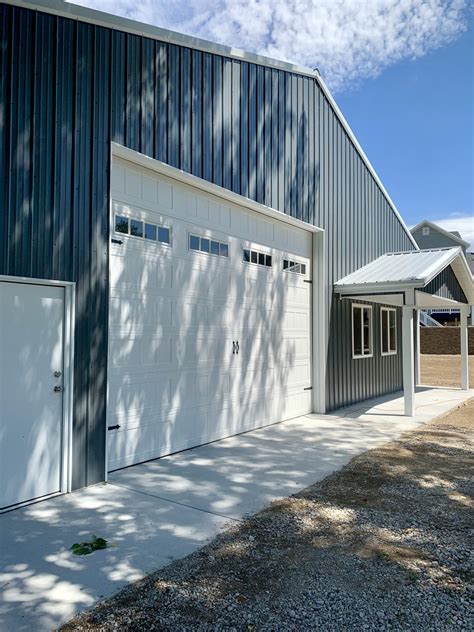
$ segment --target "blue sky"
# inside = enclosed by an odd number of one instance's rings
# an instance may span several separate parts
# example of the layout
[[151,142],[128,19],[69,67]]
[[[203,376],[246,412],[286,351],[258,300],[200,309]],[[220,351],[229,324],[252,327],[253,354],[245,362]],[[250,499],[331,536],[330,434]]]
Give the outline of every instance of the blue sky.
[[79,4],[253,52],[319,69],[369,158],[408,225],[412,225],[425,218],[439,223],[449,230],[459,230],[465,239],[474,243],[473,142],[473,105],[474,13],[472,0],[175,0],[74,0]]
[[387,69],[375,79],[366,79],[356,88],[348,88],[336,96],[339,105],[380,177],[407,223],[412,225],[423,219],[438,221],[451,231],[458,228],[467,240],[474,240],[474,119],[473,94],[474,25],[471,17],[469,30],[461,34],[455,41],[416,60],[402,61]]

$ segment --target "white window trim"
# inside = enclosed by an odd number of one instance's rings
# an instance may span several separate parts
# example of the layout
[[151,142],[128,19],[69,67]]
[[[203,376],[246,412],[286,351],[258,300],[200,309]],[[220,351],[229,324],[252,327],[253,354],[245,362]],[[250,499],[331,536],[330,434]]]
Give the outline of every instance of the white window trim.
[[[353,303],[351,311],[351,321],[352,343],[352,359],[363,359],[372,358],[374,354],[373,353],[373,309],[371,305]],[[354,344],[354,309],[368,309],[370,316],[370,353],[364,354],[365,353],[355,355]],[[362,350],[363,348],[363,319],[361,319],[361,324],[362,330],[361,334],[362,344]]]
[[[380,314],[380,333],[381,355],[386,356],[397,355],[398,351],[397,325],[396,313],[396,309],[386,307],[382,307]],[[387,344],[389,351],[385,352],[383,350],[383,315],[382,317],[383,312],[388,312],[388,328],[387,333],[388,337]],[[395,350],[390,350],[390,312],[393,312],[395,315]]]
[[423,236],[427,236],[430,235],[430,227],[428,226],[423,226],[422,229],[422,234]]

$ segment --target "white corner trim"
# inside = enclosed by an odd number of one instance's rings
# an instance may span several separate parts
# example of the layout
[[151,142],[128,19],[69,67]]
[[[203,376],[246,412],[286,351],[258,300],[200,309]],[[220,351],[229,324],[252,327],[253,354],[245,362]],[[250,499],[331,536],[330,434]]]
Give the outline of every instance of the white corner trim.
[[329,288],[326,271],[326,238],[326,232],[313,233],[312,254],[312,302],[311,306],[312,314],[312,354],[311,362],[312,370],[313,404],[312,409],[314,413],[326,414],[326,373],[328,342],[327,300]]
[[137,164],[145,168],[193,187],[247,209],[251,209],[259,213],[267,216],[275,220],[285,223],[312,233],[322,232],[323,229],[298,219],[292,217],[280,211],[264,205],[217,185],[150,157],[116,143],[111,142],[112,156]]
[[415,249],[420,249],[370,161],[362,148],[349,124],[339,108],[330,91],[318,71],[303,67],[287,62],[244,51],[191,36],[125,18],[61,0],[38,0],[31,2],[20,0],[2,0],[7,4],[45,12],[56,15],[157,40],[251,63],[309,77],[315,80],[330,104],[336,116],[347,133],[355,148],[379,187]]

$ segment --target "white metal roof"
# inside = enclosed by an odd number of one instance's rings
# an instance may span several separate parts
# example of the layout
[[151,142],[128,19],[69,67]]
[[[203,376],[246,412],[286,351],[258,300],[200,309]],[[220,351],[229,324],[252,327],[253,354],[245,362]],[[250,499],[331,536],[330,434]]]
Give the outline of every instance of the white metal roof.
[[474,289],[473,278],[461,248],[449,248],[421,250],[406,252],[387,253],[336,282],[335,289],[338,293],[347,292],[354,292],[387,291],[396,289],[425,287],[428,283],[448,266],[452,264],[454,272],[469,302],[474,302]]

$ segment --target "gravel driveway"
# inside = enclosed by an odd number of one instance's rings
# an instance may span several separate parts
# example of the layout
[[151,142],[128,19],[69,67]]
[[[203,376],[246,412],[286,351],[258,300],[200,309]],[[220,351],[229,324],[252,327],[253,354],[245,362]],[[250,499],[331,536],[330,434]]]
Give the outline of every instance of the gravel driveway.
[[62,630],[380,630],[473,630],[474,624],[472,601],[472,563],[468,538],[474,525],[472,507],[474,400],[470,400],[464,407],[393,442],[355,458],[345,468],[294,496],[277,502],[216,538],[210,545],[140,581],[67,624]]

